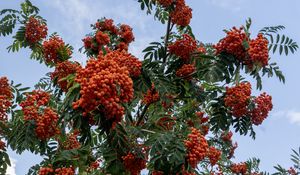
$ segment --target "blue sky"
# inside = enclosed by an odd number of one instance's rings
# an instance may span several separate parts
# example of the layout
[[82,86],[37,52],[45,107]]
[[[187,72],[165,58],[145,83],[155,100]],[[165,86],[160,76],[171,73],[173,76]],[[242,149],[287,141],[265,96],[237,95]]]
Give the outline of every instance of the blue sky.
[[[300,145],[300,122],[300,104],[298,101],[300,98],[298,91],[300,84],[298,80],[300,60],[299,53],[285,57],[281,57],[277,55],[272,55],[272,60],[278,62],[286,77],[286,84],[284,85],[278,82],[275,78],[271,79],[265,79],[264,84],[264,90],[273,96],[274,107],[272,113],[262,126],[256,128],[258,138],[254,141],[247,137],[236,136],[234,139],[239,142],[239,147],[236,152],[236,157],[237,161],[243,161],[248,158],[254,156],[261,158],[261,166],[262,170],[273,171],[272,166],[278,163],[288,168],[291,162],[289,160],[292,147],[297,149]],[[49,33],[58,32],[66,42],[71,44],[77,49],[81,47],[81,40],[85,34],[90,31],[89,25],[102,17],[113,18],[116,23],[127,23],[133,27],[136,39],[129,50],[137,56],[141,57],[141,50],[146,47],[149,42],[157,40],[165,33],[165,27],[158,22],[153,20],[153,16],[146,16],[145,13],[139,10],[139,4],[134,0],[51,0],[45,1],[32,0],[41,10],[41,15],[48,20]],[[285,34],[300,42],[300,25],[298,22],[300,15],[300,0],[225,0],[186,0],[189,5],[193,8],[193,17],[191,25],[198,40],[207,43],[214,43],[224,36],[223,29],[242,25],[247,18],[251,17],[253,22],[252,29],[253,35],[256,35],[257,31],[263,27],[281,24],[286,26]],[[18,53],[8,54],[5,48],[11,43],[11,39],[0,37],[0,76],[6,76],[18,83],[22,83],[26,86],[31,86],[50,70],[33,60],[29,60],[29,50],[23,50]],[[19,174],[17,175],[25,174],[30,166],[40,161],[40,158],[29,153],[19,156],[10,151],[11,158],[15,160],[15,172],[10,171],[10,175]],[[0,9],[7,8],[19,8],[20,0],[0,0]],[[84,63],[86,59],[83,54],[75,53],[73,58]]]

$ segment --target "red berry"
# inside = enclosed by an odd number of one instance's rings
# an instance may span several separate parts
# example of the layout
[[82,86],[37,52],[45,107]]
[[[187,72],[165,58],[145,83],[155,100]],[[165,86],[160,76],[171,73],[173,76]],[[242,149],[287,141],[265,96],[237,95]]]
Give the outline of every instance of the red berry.
[[195,73],[196,69],[196,67],[192,64],[184,64],[183,66],[176,71],[176,76],[189,80],[192,78],[192,74]]

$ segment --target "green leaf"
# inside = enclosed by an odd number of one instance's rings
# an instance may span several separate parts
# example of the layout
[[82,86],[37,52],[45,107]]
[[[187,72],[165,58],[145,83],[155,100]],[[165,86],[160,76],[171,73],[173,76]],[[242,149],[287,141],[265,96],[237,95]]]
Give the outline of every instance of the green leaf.
[[279,50],[279,54],[281,55],[283,51],[283,45],[280,45]]
[[[293,54],[298,48],[298,44],[288,37],[284,35],[280,35],[278,32],[283,31],[281,30],[285,29],[284,26],[276,26],[274,27],[267,27],[263,28],[260,32],[261,33],[269,40],[269,45],[268,47],[270,51],[272,48],[272,52],[274,53],[278,50],[276,49],[279,48],[279,52],[280,56],[284,51],[285,56],[286,54],[287,56],[290,50]],[[277,41],[274,41],[274,37],[276,37],[276,40]],[[274,35],[276,34],[276,36]]]

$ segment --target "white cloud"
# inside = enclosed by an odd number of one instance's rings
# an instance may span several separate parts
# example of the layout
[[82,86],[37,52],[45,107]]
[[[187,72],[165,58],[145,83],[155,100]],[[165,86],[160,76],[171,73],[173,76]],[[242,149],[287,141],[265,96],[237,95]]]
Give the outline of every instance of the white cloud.
[[286,118],[288,119],[290,123],[300,125],[300,111],[294,110],[289,110],[285,111],[278,111],[271,114],[272,118],[278,119],[281,118]]
[[135,56],[139,58],[139,59],[143,59],[142,49],[143,51],[147,45],[151,42],[153,42],[153,38],[147,37],[143,37],[145,38],[141,38],[136,41],[130,46],[129,51],[131,53]]
[[16,159],[10,158],[11,163],[11,167],[10,165],[7,169],[6,175],[16,175],[16,171],[15,170],[16,166],[16,162],[18,161],[14,160]]
[[242,3],[246,0],[206,0],[208,1],[212,3],[212,4],[223,8],[226,9],[236,12],[236,11],[240,11],[241,9]]
[[[130,48],[134,55],[141,57],[141,52],[144,48],[151,40],[151,36],[149,36],[149,23],[153,20],[152,17],[148,16],[143,12],[141,12],[137,3],[133,1],[124,3],[113,3],[108,0],[101,1],[91,0],[80,1],[82,0],[55,0],[51,1],[42,1],[48,6],[58,10],[55,12],[61,14],[58,22],[51,21],[56,19],[48,19],[49,24],[50,22],[55,26],[49,26],[49,28],[59,32],[66,42],[67,42],[74,46],[75,51],[74,58],[80,62],[84,62],[85,58],[83,54],[77,53],[77,50],[83,45],[81,40],[84,36],[84,35],[90,31],[89,25],[95,22],[98,18],[105,17],[114,19],[116,23],[127,23],[133,27],[134,33],[138,33],[140,35],[135,37],[135,41]],[[145,36],[148,34],[147,38]]]
[[75,33],[79,31],[83,32],[83,27],[82,23],[86,20],[91,19],[93,13],[89,13],[89,9],[88,5],[84,1],[76,0],[63,0],[65,1],[59,0],[54,0],[50,2],[46,1],[45,2],[46,4],[55,8],[59,11],[58,12],[63,14],[62,18],[58,20],[65,22],[59,27],[64,27],[68,28],[72,30],[72,33]]
[[296,111],[288,111],[286,114],[286,116],[289,120],[291,123],[300,125],[300,112]]

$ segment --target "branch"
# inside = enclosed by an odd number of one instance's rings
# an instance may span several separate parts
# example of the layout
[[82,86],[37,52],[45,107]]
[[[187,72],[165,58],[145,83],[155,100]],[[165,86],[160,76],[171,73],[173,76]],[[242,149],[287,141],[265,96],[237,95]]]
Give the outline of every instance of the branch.
[[136,126],[139,126],[143,119],[144,119],[144,114],[145,116],[146,112],[150,105],[146,105],[143,110],[141,114],[138,119]]
[[167,58],[167,50],[169,38],[171,30],[171,17],[169,16],[167,27],[166,35],[165,40],[165,57],[163,59],[163,63],[165,63]]
[[241,66],[240,63],[237,67],[235,74],[235,84],[238,85],[239,85],[240,77],[240,72]]

